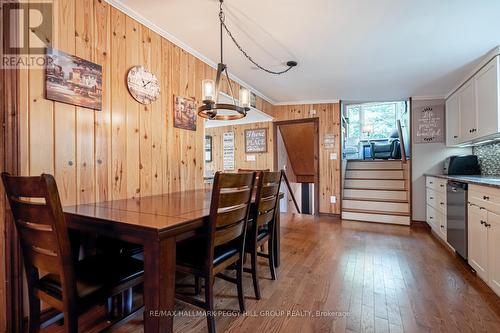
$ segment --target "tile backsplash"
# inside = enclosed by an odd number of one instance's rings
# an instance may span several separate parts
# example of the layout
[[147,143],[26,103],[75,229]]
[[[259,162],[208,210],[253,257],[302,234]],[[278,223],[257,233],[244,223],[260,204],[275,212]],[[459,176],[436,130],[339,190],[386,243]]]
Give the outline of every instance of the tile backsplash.
[[479,161],[481,168],[481,173],[485,175],[500,175],[500,141],[495,143],[489,144],[473,147],[473,154],[478,155]]

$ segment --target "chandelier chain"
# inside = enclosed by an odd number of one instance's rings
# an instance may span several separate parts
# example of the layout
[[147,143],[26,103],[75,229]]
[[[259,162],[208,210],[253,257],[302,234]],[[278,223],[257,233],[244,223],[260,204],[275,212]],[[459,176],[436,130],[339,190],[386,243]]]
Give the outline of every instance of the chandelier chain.
[[[270,74],[279,75],[286,73],[294,67],[289,65],[287,68],[281,71],[274,71],[269,69],[262,66],[253,59],[242,47],[237,41],[225,23],[225,15],[223,11],[222,5],[223,1],[220,1],[220,8],[219,17],[221,25],[224,29],[233,42],[239,50],[247,59],[249,61],[258,68]],[[222,46],[221,48],[221,59],[222,57]],[[221,46],[222,44],[222,35],[221,37]]]

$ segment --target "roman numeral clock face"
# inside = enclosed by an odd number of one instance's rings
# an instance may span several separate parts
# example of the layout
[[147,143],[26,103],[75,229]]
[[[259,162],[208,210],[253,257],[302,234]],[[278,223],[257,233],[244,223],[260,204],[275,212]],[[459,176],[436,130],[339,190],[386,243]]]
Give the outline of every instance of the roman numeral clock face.
[[127,76],[127,82],[128,90],[135,100],[142,104],[150,104],[155,101],[158,97],[160,93],[160,88],[158,80],[155,75],[146,69],[142,66],[135,66],[130,69]]

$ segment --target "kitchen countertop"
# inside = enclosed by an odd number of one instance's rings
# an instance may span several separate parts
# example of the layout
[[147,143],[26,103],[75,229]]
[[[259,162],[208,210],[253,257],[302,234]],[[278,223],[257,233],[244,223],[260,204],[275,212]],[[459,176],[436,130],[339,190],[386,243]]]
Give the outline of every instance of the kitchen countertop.
[[443,175],[429,174],[425,174],[425,176],[428,176],[451,180],[470,184],[500,188],[500,176],[473,175]]

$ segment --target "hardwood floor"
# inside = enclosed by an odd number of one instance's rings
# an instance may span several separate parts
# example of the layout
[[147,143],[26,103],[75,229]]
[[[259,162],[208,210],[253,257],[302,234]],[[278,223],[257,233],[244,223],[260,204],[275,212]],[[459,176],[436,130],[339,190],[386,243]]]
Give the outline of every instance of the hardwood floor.
[[[412,228],[401,226],[335,220],[330,217],[282,216],[282,264],[278,271],[278,281],[272,281],[264,259],[260,260],[261,289],[262,297],[261,301],[255,301],[250,276],[245,274],[248,316],[218,316],[216,322],[217,332],[492,332],[500,332],[500,299],[460,261],[422,227]],[[222,311],[239,309],[235,285],[220,280],[216,282],[215,309]],[[175,332],[206,332],[206,321],[203,315],[176,317],[174,323]],[[113,331],[118,332],[142,332],[142,318],[138,318]],[[199,310],[182,304],[177,304],[178,311]],[[330,315],[317,316],[316,311],[330,312]],[[312,311],[311,316],[305,311]]]

